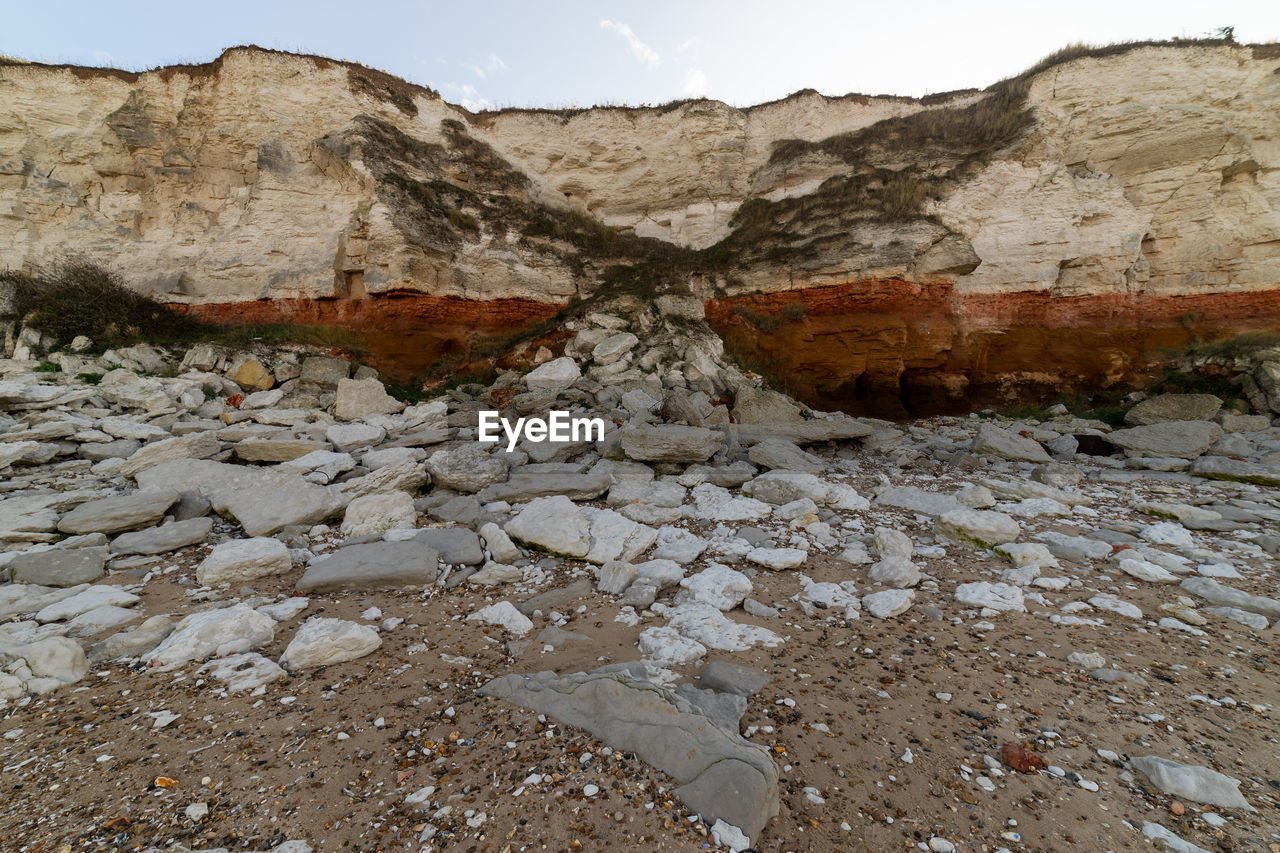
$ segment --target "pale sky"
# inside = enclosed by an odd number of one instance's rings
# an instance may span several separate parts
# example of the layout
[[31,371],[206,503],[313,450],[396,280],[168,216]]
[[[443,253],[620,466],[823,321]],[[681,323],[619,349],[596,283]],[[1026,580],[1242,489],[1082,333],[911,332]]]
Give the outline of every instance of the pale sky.
[[166,64],[209,61],[225,47],[248,43],[357,61],[440,90],[447,99],[474,109],[509,106],[587,106],[600,103],[651,104],[702,95],[744,107],[809,87],[831,95],[849,93],[919,95],[986,85],[1019,72],[1065,44],[1203,36],[1224,26],[1234,26],[1237,41],[1280,41],[1280,2],[1245,0],[1137,2],[1094,0],[997,2],[850,0],[650,0],[629,3],[576,0],[491,0],[487,2],[412,0],[214,0],[207,2],[0,0],[0,53],[43,62],[114,66],[135,71]]

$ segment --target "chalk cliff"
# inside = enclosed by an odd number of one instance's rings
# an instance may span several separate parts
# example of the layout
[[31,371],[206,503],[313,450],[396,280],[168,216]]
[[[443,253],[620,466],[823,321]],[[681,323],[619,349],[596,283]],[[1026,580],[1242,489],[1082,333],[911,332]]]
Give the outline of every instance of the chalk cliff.
[[[763,369],[797,373],[804,392],[846,407],[887,392],[908,408],[1043,385],[1121,381],[1149,348],[1190,334],[1272,326],[1280,309],[1280,47],[1200,42],[1077,51],[985,90],[920,99],[802,94],[743,110],[703,99],[656,107],[469,113],[425,89],[361,66],[252,48],[232,48],[212,63],[137,73],[29,64],[0,64],[0,268],[27,268],[70,253],[97,260],[149,294],[224,315],[228,304],[265,300],[249,313],[301,316],[315,299],[378,300],[380,294],[416,293],[418,300],[467,300],[478,322],[491,301],[502,317],[522,315],[524,302],[555,306],[611,286],[638,293],[677,280],[703,297],[716,330]],[[1089,345],[1085,358],[1054,342],[1054,329]]]

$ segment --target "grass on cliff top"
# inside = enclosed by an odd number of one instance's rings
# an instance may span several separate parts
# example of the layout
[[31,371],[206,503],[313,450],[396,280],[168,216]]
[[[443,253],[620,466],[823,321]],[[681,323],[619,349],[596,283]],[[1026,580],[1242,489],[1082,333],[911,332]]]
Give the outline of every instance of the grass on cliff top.
[[418,112],[415,99],[421,95],[435,101],[441,99],[439,92],[431,88],[412,83],[390,73],[349,60],[337,60],[319,55],[286,51],[247,44],[227,48],[211,61],[200,63],[182,63],[158,66],[142,71],[133,71],[120,68],[40,63],[0,54],[0,65],[19,65],[56,70],[66,70],[78,78],[110,77],[134,83],[144,74],[154,73],[166,82],[180,73],[194,80],[216,76],[229,54],[242,51],[293,57],[309,61],[317,68],[345,67],[348,72],[348,87],[353,94],[369,96],[390,104],[408,116],[416,116]]

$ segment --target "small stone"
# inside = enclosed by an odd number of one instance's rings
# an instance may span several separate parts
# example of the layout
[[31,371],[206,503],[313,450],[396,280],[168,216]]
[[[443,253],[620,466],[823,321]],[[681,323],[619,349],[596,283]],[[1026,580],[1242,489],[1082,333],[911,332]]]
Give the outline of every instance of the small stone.
[[746,554],[746,560],[776,571],[795,568],[803,564],[808,557],[808,552],[792,548],[755,548]]
[[499,601],[467,616],[466,621],[498,626],[516,635],[521,636],[533,629],[533,623],[508,601]]
[[870,594],[862,598],[862,608],[872,615],[878,618],[890,618],[906,612],[913,604],[915,595],[914,590],[906,589],[892,589]]

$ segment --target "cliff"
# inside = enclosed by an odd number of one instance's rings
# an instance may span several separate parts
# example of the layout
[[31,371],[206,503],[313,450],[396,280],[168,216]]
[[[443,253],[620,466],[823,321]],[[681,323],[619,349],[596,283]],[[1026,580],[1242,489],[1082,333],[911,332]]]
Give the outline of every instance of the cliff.
[[[1121,381],[1155,341],[1274,324],[1280,300],[1280,48],[1199,42],[1070,52],[986,90],[920,100],[804,93],[744,110],[702,99],[659,107],[471,113],[424,89],[357,65],[250,48],[232,48],[212,63],[138,73],[25,64],[0,65],[0,268],[28,268],[72,252],[109,266],[143,291],[218,314],[229,303],[271,299],[271,310],[296,316],[310,300],[412,293],[436,307],[441,299],[558,305],[610,287],[646,292],[673,282],[694,287],[729,343],[773,370],[802,373],[808,391],[847,406],[896,386],[895,400],[962,399],[989,373],[994,397],[1033,383]],[[1044,348],[1015,329],[1089,329],[1088,357],[1038,359]]]

